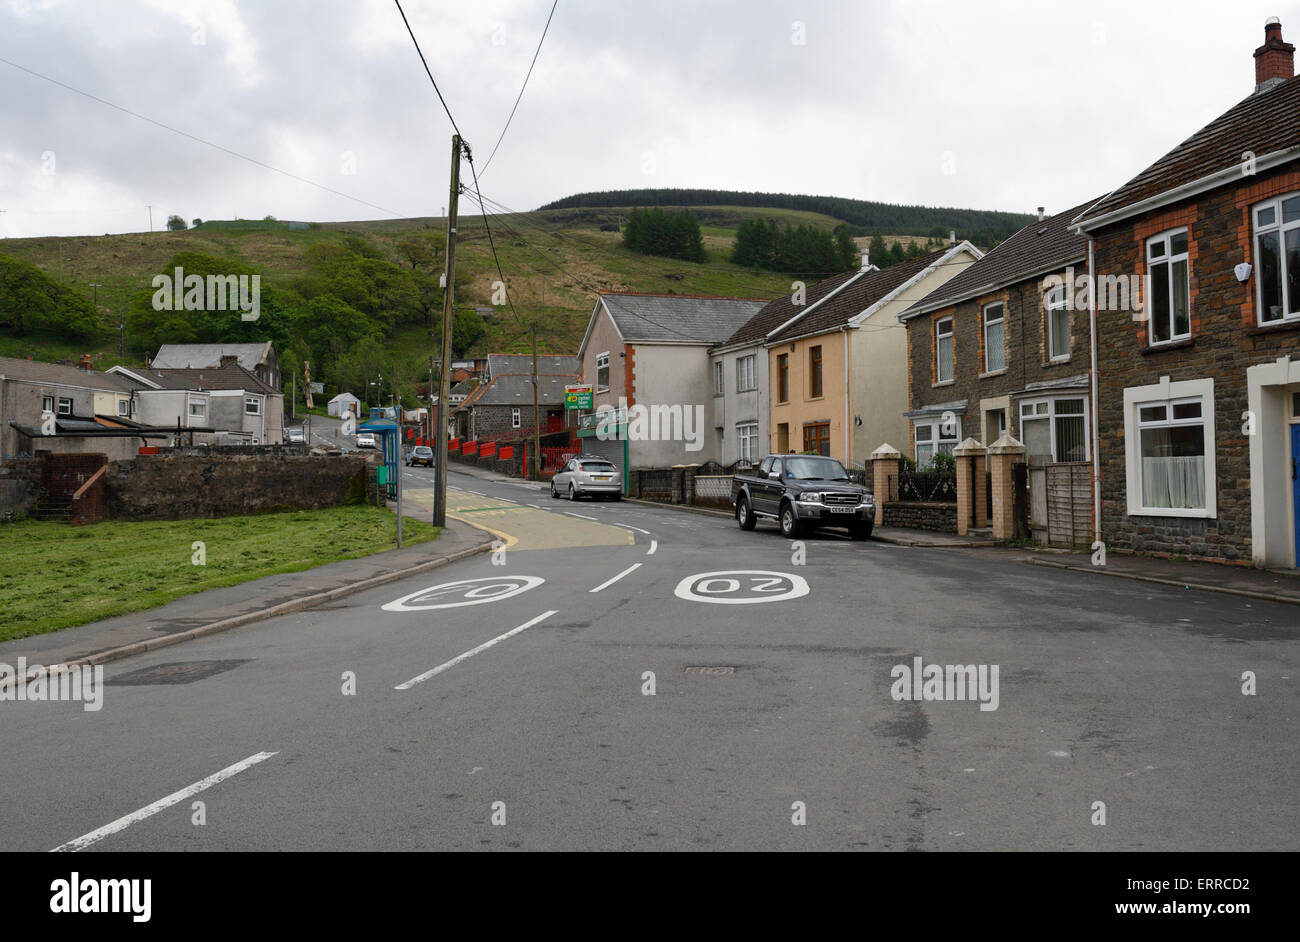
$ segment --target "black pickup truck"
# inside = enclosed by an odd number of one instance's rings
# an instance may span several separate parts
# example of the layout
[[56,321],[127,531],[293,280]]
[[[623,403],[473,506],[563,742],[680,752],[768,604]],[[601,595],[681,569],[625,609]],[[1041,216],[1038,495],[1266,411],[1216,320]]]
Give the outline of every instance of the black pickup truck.
[[788,454],[768,455],[753,474],[734,474],[732,485],[732,500],[737,521],[742,530],[753,530],[759,517],[773,518],[778,522],[782,535],[788,538],[797,538],[804,530],[822,527],[844,527],[855,541],[870,539],[875,511],[873,494],[865,488],[852,482],[847,471],[837,460],[828,457]]

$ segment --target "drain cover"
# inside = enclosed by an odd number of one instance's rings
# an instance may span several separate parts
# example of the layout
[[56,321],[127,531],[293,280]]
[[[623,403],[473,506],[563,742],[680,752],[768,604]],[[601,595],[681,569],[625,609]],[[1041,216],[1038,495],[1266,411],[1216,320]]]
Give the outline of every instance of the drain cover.
[[735,673],[735,666],[688,666],[684,668],[684,673],[688,674],[709,675],[727,675]]
[[251,661],[253,659],[232,659],[167,663],[134,671],[106,680],[107,685],[161,685],[190,683],[234,668]]

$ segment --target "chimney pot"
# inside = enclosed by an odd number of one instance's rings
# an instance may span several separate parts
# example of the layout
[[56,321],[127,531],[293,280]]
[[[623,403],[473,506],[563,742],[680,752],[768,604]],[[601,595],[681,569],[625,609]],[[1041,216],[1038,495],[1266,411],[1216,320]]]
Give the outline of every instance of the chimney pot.
[[949,239],[949,245],[956,245],[956,237],[955,230],[950,230]]
[[88,372],[92,372],[93,368],[91,362],[91,358],[89,354],[82,354],[80,359],[79,366],[81,369]]
[[1270,17],[1265,24],[1265,41],[1254,53],[1256,81],[1256,93],[1261,92],[1294,77],[1294,45],[1283,41],[1280,20],[1276,17]]
[[869,254],[869,249],[864,247],[861,251],[861,269],[865,271],[870,267]]
[[1037,218],[1039,222],[1045,221],[1045,207],[1039,206],[1037,209]]

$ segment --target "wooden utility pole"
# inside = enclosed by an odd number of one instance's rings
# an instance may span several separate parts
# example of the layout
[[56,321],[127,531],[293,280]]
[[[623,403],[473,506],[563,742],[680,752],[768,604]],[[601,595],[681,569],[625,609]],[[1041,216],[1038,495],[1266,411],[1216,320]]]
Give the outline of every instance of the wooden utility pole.
[[532,339],[532,376],[534,419],[533,480],[541,480],[540,422],[537,362],[537,330],[535,322],[531,327]]
[[460,159],[463,147],[461,137],[456,133],[452,138],[450,191],[447,218],[447,232],[441,358],[436,438],[435,501],[432,524],[441,527],[446,526],[447,426],[446,421],[450,390],[450,373],[455,273],[455,256],[457,229]]

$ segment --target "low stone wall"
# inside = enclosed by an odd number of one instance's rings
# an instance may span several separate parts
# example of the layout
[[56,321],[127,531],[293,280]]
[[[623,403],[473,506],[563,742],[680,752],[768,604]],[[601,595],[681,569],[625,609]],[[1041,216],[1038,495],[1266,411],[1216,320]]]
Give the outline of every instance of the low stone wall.
[[379,455],[359,454],[317,456],[236,455],[224,449],[201,455],[151,455],[110,463],[107,481],[109,514],[117,520],[167,520],[231,516],[291,509],[311,509],[375,501],[374,471]]
[[159,447],[158,456],[183,456],[206,457],[217,455],[224,457],[237,456],[305,456],[309,454],[310,448],[306,443],[300,444],[268,445],[193,446]]
[[42,460],[35,458],[0,458],[0,518],[21,514],[29,514],[35,506],[39,498],[42,469]]
[[882,525],[890,527],[901,527],[949,533],[957,533],[957,506],[955,502],[892,502],[884,505]]

